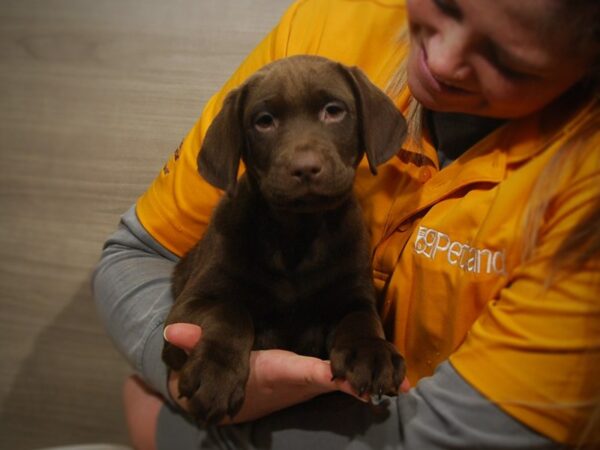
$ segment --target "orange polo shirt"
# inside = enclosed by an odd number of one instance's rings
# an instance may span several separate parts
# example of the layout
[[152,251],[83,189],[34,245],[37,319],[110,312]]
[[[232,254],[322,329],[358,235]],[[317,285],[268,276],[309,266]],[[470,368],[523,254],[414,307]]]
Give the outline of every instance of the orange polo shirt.
[[[431,374],[439,363],[449,358],[456,370],[477,390],[512,416],[541,433],[561,442],[576,442],[600,399],[600,277],[597,265],[560,278],[560,282],[547,287],[548,261],[565,237],[592,206],[600,184],[600,141],[598,133],[584,143],[588,148],[579,161],[568,160],[539,232],[539,242],[530,261],[522,262],[524,242],[522,219],[534,184],[549,158],[599,109],[594,102],[575,109],[556,109],[507,123],[482,140],[440,172],[436,152],[426,140],[420,156],[407,146],[372,177],[365,160],[358,169],[355,189],[372,235],[374,279],[381,297],[381,311],[391,338],[406,358],[411,383]],[[407,51],[397,38],[407,16],[403,0],[300,0],[293,4],[275,29],[261,43],[206,106],[200,118],[137,204],[137,214],[145,229],[167,248],[182,256],[202,235],[221,193],[197,175],[196,155],[209,125],[218,112],[227,93],[268,62],[295,54],[316,54],[362,68],[374,83],[384,88]],[[410,92],[405,91],[394,99],[399,109],[405,113]],[[552,131],[542,131],[549,118],[559,124]],[[600,442],[598,429],[592,429],[587,441]]]

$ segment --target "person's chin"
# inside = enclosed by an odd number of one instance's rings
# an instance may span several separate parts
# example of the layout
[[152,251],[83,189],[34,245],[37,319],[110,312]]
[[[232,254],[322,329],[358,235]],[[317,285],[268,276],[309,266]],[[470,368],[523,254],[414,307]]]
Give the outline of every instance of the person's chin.
[[422,105],[427,109],[434,111],[449,112],[453,111],[450,104],[449,106],[446,102],[442,101],[435,95],[431,93],[425,89],[417,82],[412,82],[409,80],[408,84],[410,92],[415,99]]
[[458,113],[486,117],[501,119],[510,119],[524,116],[525,114],[518,115],[510,111],[499,110],[490,107],[489,103],[482,99],[473,97],[462,99],[453,99],[441,98],[431,94],[425,90],[423,90],[417,85],[413,88],[409,81],[409,88],[414,98],[425,108],[431,111],[451,113]]

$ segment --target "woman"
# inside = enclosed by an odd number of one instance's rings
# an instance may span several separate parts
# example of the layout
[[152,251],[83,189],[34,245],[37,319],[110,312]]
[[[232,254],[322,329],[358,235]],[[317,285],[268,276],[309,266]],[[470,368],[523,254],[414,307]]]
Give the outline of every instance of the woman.
[[[124,217],[119,231],[107,242],[94,282],[98,306],[115,341],[144,379],[130,378],[125,385],[126,410],[134,444],[140,448],[193,448],[209,446],[295,448],[548,448],[600,445],[598,418],[594,418],[600,391],[600,236],[600,161],[597,90],[600,6],[595,0],[390,0],[298,0],[208,105],[197,123],[150,188]],[[313,397],[333,391],[352,393],[345,383],[331,381],[327,362],[276,351],[254,352],[246,402],[235,422],[264,418],[242,425],[197,429],[151,393],[149,386],[185,410],[185,402],[177,398],[177,373],[168,374],[160,359],[164,319],[171,304],[169,278],[175,261],[200,237],[220,194],[197,175],[195,161],[203,136],[227,93],[267,62],[301,52],[317,54],[362,68],[375,83],[385,88],[409,121],[411,140],[372,178],[366,165],[359,168],[355,188],[372,235],[374,279],[381,298],[381,312],[390,337],[406,359],[411,390],[375,408],[341,394]],[[200,339],[201,329],[177,324],[164,331],[167,340],[187,350]],[[293,404],[298,406],[266,416]]]

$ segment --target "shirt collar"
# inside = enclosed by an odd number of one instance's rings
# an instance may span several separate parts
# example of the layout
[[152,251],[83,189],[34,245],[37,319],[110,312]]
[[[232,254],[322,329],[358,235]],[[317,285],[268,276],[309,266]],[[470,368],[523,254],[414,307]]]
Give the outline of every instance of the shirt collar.
[[[475,156],[484,157],[486,153],[492,154],[499,150],[505,153],[506,159],[506,164],[518,164],[531,158],[558,140],[570,135],[581,125],[598,104],[598,99],[589,97],[589,93],[581,89],[575,88],[568,92],[558,101],[547,107],[543,110],[522,118],[510,121],[501,126],[477,143],[461,156],[469,159]],[[425,132],[420,145],[409,139],[403,146],[403,152],[414,153],[413,162],[418,165],[432,165],[438,168],[438,156],[429,136]],[[406,86],[397,97],[396,105],[404,115],[408,112],[411,95]],[[494,156],[490,158],[498,162]]]

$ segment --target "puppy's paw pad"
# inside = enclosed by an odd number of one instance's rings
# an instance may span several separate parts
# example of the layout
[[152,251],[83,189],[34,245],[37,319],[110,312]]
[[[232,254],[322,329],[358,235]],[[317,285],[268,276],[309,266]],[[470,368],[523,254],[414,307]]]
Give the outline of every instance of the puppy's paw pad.
[[359,395],[367,393],[372,396],[391,395],[397,394],[405,373],[404,361],[402,357],[391,343],[379,338],[365,338],[356,340],[347,345],[334,347],[330,355],[333,377],[338,378],[346,378]]

